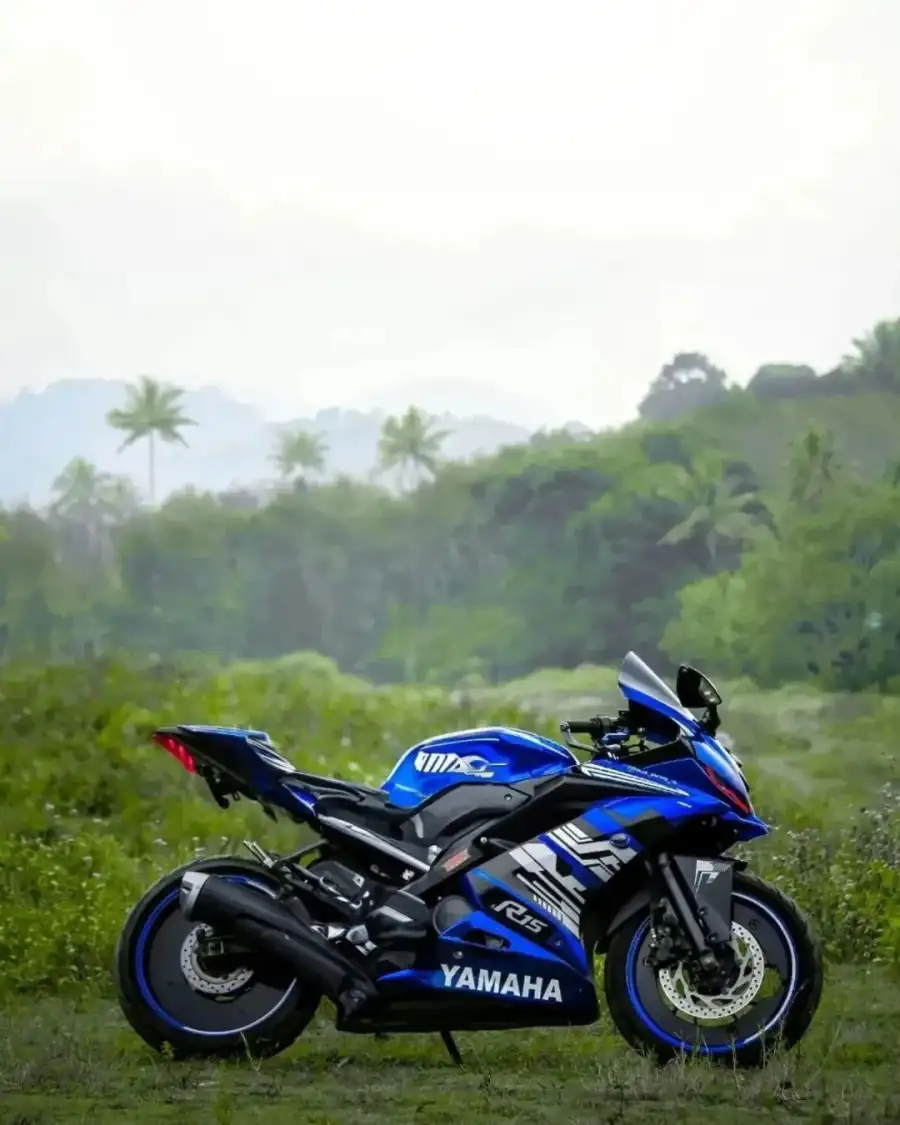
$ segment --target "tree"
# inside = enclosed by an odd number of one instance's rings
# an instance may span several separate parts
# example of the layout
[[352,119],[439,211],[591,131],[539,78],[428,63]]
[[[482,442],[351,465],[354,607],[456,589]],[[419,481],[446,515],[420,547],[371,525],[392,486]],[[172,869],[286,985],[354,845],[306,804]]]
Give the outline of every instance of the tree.
[[90,521],[101,507],[103,490],[112,477],[109,473],[100,471],[90,462],[83,458],[73,458],[54,480],[51,487],[55,498],[51,506],[51,511],[55,514],[86,523]]
[[68,463],[52,484],[52,491],[55,497],[51,507],[53,514],[85,523],[98,522],[108,526],[122,521],[135,513],[139,506],[138,497],[131,481],[126,477],[98,470],[92,463],[82,458],[76,458]]
[[900,319],[892,321],[881,321],[864,337],[853,340],[854,353],[844,358],[842,366],[868,388],[875,390],[900,391]]
[[677,353],[673,360],[662,368],[639,407],[640,416],[649,420],[667,421],[694,409],[714,404],[722,400],[727,393],[725,387],[726,377],[725,372],[718,368],[702,353]]
[[[827,688],[854,691],[875,684],[883,685],[900,673],[900,621],[897,614],[897,596],[900,589],[900,493],[885,482],[865,483],[841,479],[827,487],[816,510],[790,504],[780,520],[778,541],[768,540],[744,556],[740,570],[729,578],[727,591],[716,587],[712,578],[681,592],[682,617],[671,625],[662,643],[668,652],[689,651],[691,656],[704,660],[716,649],[728,674],[748,674],[764,686],[804,679],[811,673]],[[711,633],[710,621],[717,612],[718,628]],[[704,603],[708,611],[706,621],[701,610]]]
[[695,458],[689,470],[676,464],[670,467],[668,478],[660,487],[661,494],[687,507],[687,515],[676,523],[659,541],[659,545],[675,545],[695,539],[703,539],[711,565],[717,566],[720,545],[728,541],[742,543],[754,538],[760,532],[760,524],[749,506],[757,504],[755,493],[746,490],[741,482],[726,474],[724,465],[716,457],[700,456]]
[[51,528],[34,512],[26,508],[2,514],[3,524],[0,534],[0,659],[56,659],[60,654],[61,640],[65,630],[63,606],[66,586],[63,562],[57,550]]
[[826,489],[833,484],[840,468],[835,447],[833,431],[810,427],[801,439],[793,444],[789,465],[789,500],[794,504],[810,507],[819,503]]
[[296,428],[279,434],[273,460],[282,478],[288,480],[310,473],[319,473],[324,469],[327,450],[327,443],[323,435],[309,432],[301,428]]
[[425,473],[435,474],[438,468],[440,449],[449,432],[436,429],[426,415],[411,405],[401,417],[388,417],[383,424],[378,449],[381,472],[398,469],[401,489],[406,485],[408,472],[412,474],[416,484],[420,483]]
[[55,498],[50,507],[50,513],[76,530],[84,554],[105,563],[109,561],[111,545],[109,539],[110,529],[121,523],[139,509],[139,503],[133,485],[127,478],[100,471],[91,463],[82,458],[76,458],[69,462],[53,482],[52,488]]
[[747,384],[747,391],[758,398],[769,399],[795,398],[816,393],[819,389],[819,377],[811,366],[782,363],[769,363],[761,366]]
[[146,438],[148,442],[149,480],[149,493],[151,504],[155,503],[155,437],[168,444],[180,443],[187,446],[187,442],[180,431],[183,427],[197,424],[184,414],[180,401],[184,393],[180,388],[162,383],[147,376],[141,376],[138,383],[129,387],[124,408],[115,408],[107,413],[107,421],[110,426],[128,434],[119,448],[119,453],[137,441]]

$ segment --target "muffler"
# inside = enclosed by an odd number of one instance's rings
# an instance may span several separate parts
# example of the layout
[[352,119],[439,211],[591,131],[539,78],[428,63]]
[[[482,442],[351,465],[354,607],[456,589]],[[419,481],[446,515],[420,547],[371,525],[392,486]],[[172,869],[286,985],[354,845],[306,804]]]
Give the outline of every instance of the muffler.
[[374,984],[362,970],[331,945],[327,940],[276,900],[269,898],[260,892],[211,874],[188,871],[181,880],[180,905],[186,919],[215,926],[233,935],[252,949],[262,952],[287,964],[301,982],[315,992],[323,993],[339,1006],[344,1015],[349,1015],[378,994]]

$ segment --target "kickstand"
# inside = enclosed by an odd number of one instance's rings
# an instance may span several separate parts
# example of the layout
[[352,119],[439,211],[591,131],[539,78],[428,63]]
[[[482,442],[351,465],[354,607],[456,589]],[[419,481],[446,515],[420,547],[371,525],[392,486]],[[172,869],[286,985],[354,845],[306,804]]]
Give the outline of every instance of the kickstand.
[[461,1067],[463,1064],[461,1054],[451,1031],[440,1031],[441,1038],[454,1064]]

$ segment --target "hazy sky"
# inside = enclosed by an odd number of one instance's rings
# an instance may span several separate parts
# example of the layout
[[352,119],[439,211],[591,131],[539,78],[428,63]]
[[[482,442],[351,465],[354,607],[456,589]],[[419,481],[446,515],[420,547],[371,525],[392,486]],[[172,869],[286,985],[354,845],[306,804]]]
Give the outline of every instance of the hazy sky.
[[523,420],[618,422],[630,414],[656,370],[677,350],[703,350],[740,381],[767,359],[831,366],[876,319],[900,315],[900,2],[896,0],[543,0],[377,0],[214,1],[0,0],[0,394],[70,376],[130,377],[144,371],[191,385],[214,384],[280,414],[307,406],[398,404],[414,392],[431,408],[441,405],[445,379],[447,406],[502,409],[504,394],[520,397]]

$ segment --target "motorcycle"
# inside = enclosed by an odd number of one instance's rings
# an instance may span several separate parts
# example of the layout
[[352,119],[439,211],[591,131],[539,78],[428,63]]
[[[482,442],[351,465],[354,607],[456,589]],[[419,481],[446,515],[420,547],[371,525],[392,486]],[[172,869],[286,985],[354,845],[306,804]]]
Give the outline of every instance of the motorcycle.
[[461,1062],[453,1032],[590,1024],[598,1018],[597,957],[601,957],[606,1006],[626,1043],[663,1061],[684,1053],[745,1066],[762,1066],[776,1045],[789,1049],[805,1035],[821,999],[823,954],[806,916],[794,902],[726,852],[736,844],[766,835],[769,827],[755,814],[741,762],[716,738],[722,699],[709,678],[688,665],[679,669],[674,693],[634,652],[627,653],[617,681],[628,705],[615,716],[560,723],[565,743],[514,728],[488,727],[437,735],[406,750],[380,789],[295,770],[263,731],[194,725],[160,728],[152,737],[190,772],[203,778],[220,806],[243,796],[316,831],[316,841],[290,854],[278,854],[245,840],[251,859],[227,855],[189,863],[161,879],[132,909],[117,944],[115,974],[122,1013],[147,1044],[180,1057],[277,1054],[294,1042],[328,998],[341,1031],[368,1034],[439,1032],[454,1062]]

